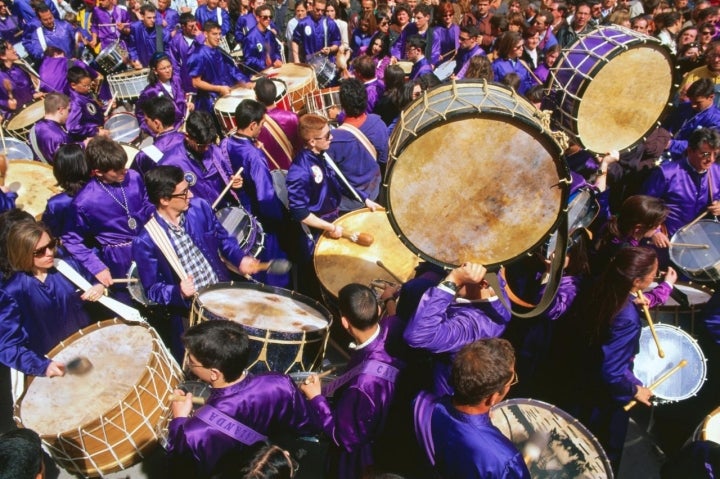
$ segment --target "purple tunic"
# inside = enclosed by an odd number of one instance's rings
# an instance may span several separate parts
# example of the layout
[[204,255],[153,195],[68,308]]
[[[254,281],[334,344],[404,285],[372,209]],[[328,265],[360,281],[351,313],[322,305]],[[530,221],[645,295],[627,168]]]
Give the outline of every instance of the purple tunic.
[[[179,129],[183,123],[187,109],[187,104],[186,97],[179,74],[174,72],[170,82],[170,87],[172,91],[172,96],[162,83],[158,81],[154,84],[149,84],[140,94],[137,104],[140,105],[148,99],[163,96],[167,96],[172,100],[175,107],[175,129]],[[149,135],[153,135],[145,121],[145,116],[141,108],[136,108],[135,113],[141,129]]]
[[58,238],[68,232],[68,226],[71,221],[70,214],[71,210],[70,206],[74,198],[63,192],[51,197],[48,201],[42,216],[42,221],[49,229],[52,236]]
[[[34,87],[28,74],[18,66],[14,64],[7,70],[4,66],[0,67],[0,113],[7,119],[12,114],[19,112],[23,106],[31,102],[33,98]],[[9,80],[12,86],[12,92],[17,103],[16,109],[11,111],[8,107],[9,94],[4,85],[6,79]]]
[[162,22],[163,27],[166,31],[171,32],[176,29],[179,23],[179,13],[175,10],[171,8],[167,8],[167,9],[163,11],[157,10],[156,15],[156,22]]
[[421,58],[421,59],[414,63],[408,78],[412,81],[415,80],[421,76],[428,73],[432,73],[433,71],[432,67],[429,61],[426,57]]
[[[288,170],[295,155],[303,147],[298,134],[298,127],[299,121],[296,113],[278,108],[271,108],[267,110],[267,115],[275,121],[287,138],[292,148],[290,152],[291,156],[288,156],[285,151],[274,137],[269,133],[267,125],[264,125],[258,139],[264,146],[268,153],[275,161],[281,169]],[[269,166],[271,170],[276,169],[274,165],[270,162]]]
[[70,66],[77,66],[82,68],[87,72],[93,80],[98,76],[97,72],[82,61],[69,59],[66,57],[44,57],[39,69],[39,73],[41,81],[40,90],[47,93],[54,92],[59,92],[69,96],[71,92],[71,88],[67,79],[67,72]]
[[297,221],[302,221],[311,213],[328,221],[334,221],[338,216],[338,210],[342,196],[342,192],[339,181],[334,172],[327,164],[323,157],[315,154],[306,148],[299,152],[288,171],[286,182],[288,190],[289,208],[292,215]]
[[[699,174],[690,165],[686,159],[681,160],[669,162],[654,170],[644,185],[644,194],[662,199],[670,211],[665,223],[669,238],[683,226],[689,223],[710,205],[710,197],[708,189],[708,174]],[[713,163],[710,168],[713,179],[712,194],[713,199],[720,199],[720,165]]]
[[299,21],[293,33],[292,41],[300,46],[301,59],[306,59],[311,55],[318,52],[326,46],[340,46],[341,42],[341,35],[336,23],[332,19],[322,16],[319,20],[315,21],[310,14],[306,17]]
[[[17,0],[12,3],[12,13],[14,15],[22,20],[23,24],[27,24],[37,19],[35,11],[30,4],[30,0]],[[45,5],[47,5],[56,19],[60,18],[58,10],[52,1],[44,1]]]
[[352,33],[350,40],[350,47],[353,52],[353,57],[357,57],[368,48],[371,39],[373,35],[362,31],[357,27]]
[[484,51],[479,45],[475,45],[475,47],[471,49],[465,49],[463,48],[459,49],[458,54],[456,58],[456,67],[454,73],[459,79],[463,79],[469,66],[470,60],[475,56],[481,55],[485,55]]
[[713,105],[700,112],[696,112],[689,103],[682,103],[671,116],[664,126],[673,134],[673,138],[668,149],[674,160],[681,160],[688,146],[688,140],[691,134],[696,130],[700,128],[709,128],[720,129],[720,109]]
[[[23,43],[29,55],[36,61],[41,59],[47,46],[52,46],[61,49],[65,54],[67,58],[73,57],[75,46],[75,41],[74,28],[69,23],[62,20],[55,20],[54,30],[50,30],[43,26],[37,20],[25,28],[26,32],[23,39]],[[41,30],[45,40],[46,47],[44,49],[39,39],[38,29]]]
[[378,100],[382,97],[385,90],[385,86],[381,79],[376,78],[365,82],[365,87],[367,95],[367,107],[366,112],[369,114],[373,112]]
[[[409,37],[420,33],[419,32],[416,23],[409,23],[402,31],[396,43],[391,48],[390,52],[392,56],[398,59],[406,59],[406,42]],[[428,33],[432,33],[433,40],[426,46],[425,55],[429,59],[439,58],[440,54],[440,38],[434,34],[434,27],[429,27],[424,34],[420,34],[427,42],[428,38]]]
[[[148,67],[153,56],[157,50],[156,40],[157,36],[155,27],[149,29],[144,25],[142,21],[136,21],[131,24],[128,45],[128,54],[131,61],[139,61],[143,67]],[[170,39],[171,29],[163,29],[162,42],[166,50]]]
[[168,131],[159,134],[154,139],[153,145],[142,148],[136,156],[131,167],[143,175],[155,167],[162,159],[162,157],[174,150],[177,146],[184,148],[183,144],[184,140],[184,134],[177,131]]
[[439,43],[438,57],[431,58],[431,63],[436,66],[446,61],[450,60],[453,56],[453,52],[459,51],[460,43],[459,41],[460,27],[454,23],[448,28],[441,26],[434,27],[433,35]]
[[[309,432],[308,403],[289,377],[276,373],[256,375],[250,373],[243,381],[227,387],[212,389],[207,403],[261,434],[274,435],[289,432],[294,434]],[[203,473],[208,474],[212,472],[224,456],[242,451],[246,446],[211,427],[198,418],[175,418],[170,423],[168,433],[168,451],[171,460],[175,458],[191,459]]]
[[408,324],[403,337],[411,347],[421,348],[435,354],[434,360],[434,392],[439,395],[452,394],[452,389],[448,383],[452,357],[464,346],[480,339],[498,337],[503,333],[510,319],[510,314],[498,297],[488,301],[459,302],[455,300],[454,293],[441,285],[427,290],[421,300],[415,313]]
[[[257,28],[253,28],[242,41],[243,57],[243,61],[250,72],[255,73],[264,70],[270,66],[276,61],[281,59],[280,48],[275,36],[269,28],[263,33]],[[270,59],[270,65],[265,61]]]
[[242,45],[247,35],[255,28],[257,24],[257,19],[252,11],[240,16],[239,16],[235,26],[235,38],[237,43]]
[[[206,45],[202,45],[198,50],[194,51],[188,60],[188,74],[190,78],[200,77],[202,80],[215,85],[225,85],[231,87],[239,83],[244,83],[248,82],[248,77],[243,74],[237,67],[234,62],[229,56],[221,52],[219,48],[212,48]],[[210,92],[202,90],[198,90],[195,104],[197,110],[212,112],[214,103],[218,95],[214,92]]]
[[15,208],[15,202],[17,198],[17,193],[10,191],[6,193],[0,190],[0,212],[6,211]]
[[[373,444],[382,433],[396,390],[396,382],[365,373],[360,373],[334,392],[334,405],[331,407],[324,395],[317,396],[310,401],[310,414],[313,424],[323,431],[332,441],[328,459],[330,466],[329,476],[345,479],[354,479],[362,477],[364,470],[374,464]],[[380,334],[366,346],[354,352],[347,364],[347,372],[356,367],[361,367],[369,361],[377,361],[401,369],[402,363],[389,355],[385,349],[388,330],[381,326]]]
[[105,185],[112,195],[105,191],[96,179],[92,180],[80,190],[71,205],[69,214],[72,219],[68,230],[62,237],[63,243],[72,256],[95,276],[108,267],[113,278],[125,277],[129,271],[131,260],[131,242],[149,218],[155,208],[149,203],[144,185],[139,174],[133,170],[128,170],[122,183],[129,210],[137,225],[135,231],[128,226],[128,215],[125,210],[113,197],[123,203],[123,195],[118,184],[109,184]]
[[21,28],[21,23],[18,17],[14,15],[10,15],[4,18],[0,17],[0,35],[2,39],[15,45],[17,42],[21,41],[23,32]]
[[195,88],[192,85],[192,80],[188,73],[188,60],[193,53],[201,47],[204,40],[204,35],[200,34],[194,38],[185,37],[183,34],[178,32],[171,39],[168,46],[168,52],[174,63],[174,68],[178,68],[182,82],[183,89],[186,93],[195,92]]
[[220,25],[222,35],[224,36],[230,31],[231,23],[230,17],[227,11],[219,7],[211,10],[207,5],[200,5],[195,12],[195,16],[198,23],[198,27],[201,31],[204,24],[208,21],[214,21]]
[[82,141],[97,134],[99,129],[103,127],[105,119],[103,108],[91,95],[80,94],[73,90],[70,95],[70,112],[66,123],[66,127],[72,141]]
[[109,12],[100,7],[95,7],[91,17],[91,32],[96,33],[102,49],[103,49],[121,38],[121,33],[115,25],[111,26],[104,26],[100,27],[99,25],[112,24],[119,22],[130,24],[131,20],[127,10],[114,6]]
[[63,126],[54,121],[42,118],[33,127],[39,152],[35,150],[34,146],[31,144],[36,160],[46,162],[52,164],[54,159],[54,155],[62,144],[70,143],[70,139],[69,135]]
[[514,61],[507,59],[498,58],[493,61],[492,65],[495,81],[501,83],[505,76],[510,73],[516,73],[520,78],[520,84],[518,88],[518,93],[524,95],[530,87],[534,86],[536,83],[530,74],[529,70],[521,64],[519,60]]

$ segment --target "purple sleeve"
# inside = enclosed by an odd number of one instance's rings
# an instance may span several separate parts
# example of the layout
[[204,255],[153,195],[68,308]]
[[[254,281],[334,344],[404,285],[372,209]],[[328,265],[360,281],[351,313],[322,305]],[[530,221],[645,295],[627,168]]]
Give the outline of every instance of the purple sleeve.
[[155,244],[148,235],[142,234],[133,239],[132,250],[132,256],[138,267],[138,271],[141,283],[145,289],[148,299],[160,305],[173,306],[184,308],[188,308],[188,302],[182,297],[179,282],[167,283],[159,272],[159,260],[158,250]]
[[131,61],[137,61],[138,59],[137,40],[140,34],[137,30],[144,27],[142,21],[136,21],[131,24],[130,29],[129,39],[127,43],[127,48],[129,57]]
[[32,376],[44,376],[46,370],[51,361],[27,348],[28,334],[22,326],[22,319],[16,303],[11,297],[3,292],[0,292],[0,363]]
[[664,304],[668,299],[672,291],[672,287],[667,282],[663,282],[648,292],[644,293],[644,297],[649,301],[648,307],[651,308]]
[[662,168],[655,168],[648,179],[643,186],[643,194],[658,198],[662,198],[668,190],[668,182]]
[[682,156],[686,150],[688,146],[688,142],[685,140],[676,140],[674,139],[670,141],[670,145],[668,151],[675,156]]
[[636,390],[636,385],[643,385],[632,373],[633,359],[637,350],[640,331],[639,317],[634,304],[629,301],[613,320],[610,327],[608,340],[602,345],[602,359],[601,372],[603,380],[607,385],[614,400],[623,403],[627,402],[634,397]]
[[0,212],[9,210],[15,208],[15,201],[17,197],[17,193],[10,191],[6,193],[0,190]]
[[433,42],[431,48],[431,55],[429,59],[431,65],[436,66],[441,62],[441,46],[443,35],[440,31],[440,28],[435,28],[433,32]]
[[74,201],[70,206],[70,210],[68,216],[70,219],[67,231],[62,237],[63,244],[73,257],[94,275],[95,275],[108,268],[98,257],[91,248],[87,247],[84,241],[85,235],[90,235],[90,229],[85,216],[78,208]]
[[570,307],[577,296],[580,283],[580,278],[575,276],[563,276],[560,283],[557,293],[555,297],[546,311],[543,315],[544,316],[551,320],[556,320],[562,316]]
[[314,424],[319,428],[337,445],[345,451],[351,452],[357,446],[369,442],[377,429],[381,418],[380,409],[375,407],[375,402],[363,391],[357,388],[351,387],[344,391],[337,402],[333,411],[325,397],[321,395],[315,397],[310,403],[310,414]]
[[307,194],[309,190],[309,177],[305,175],[304,166],[294,163],[289,169],[286,181],[288,192],[289,204],[289,208],[292,215],[297,221],[301,221],[308,217],[310,213],[309,202]]
[[197,203],[198,206],[202,205],[202,210],[207,222],[212,225],[213,233],[217,240],[220,251],[223,257],[229,261],[232,265],[239,265],[241,261],[249,253],[239,247],[237,239],[231,236],[218,220],[210,206],[206,201],[199,199]]

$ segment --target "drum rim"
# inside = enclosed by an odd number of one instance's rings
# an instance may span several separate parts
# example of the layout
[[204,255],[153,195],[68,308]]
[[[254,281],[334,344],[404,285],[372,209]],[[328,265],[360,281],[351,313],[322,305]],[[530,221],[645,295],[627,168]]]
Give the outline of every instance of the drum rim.
[[[695,274],[706,271],[706,267],[700,267],[692,269],[680,265],[673,257],[672,248],[670,248],[669,254],[669,258],[672,263],[683,272],[686,272],[691,274]],[[701,219],[691,226],[694,228],[702,224],[716,224],[716,221],[709,219]],[[670,239],[671,246],[675,242],[677,235],[684,231],[687,226],[683,226],[674,233]],[[702,282],[706,281],[709,283],[713,283],[717,282],[717,278],[704,279],[697,277],[693,277],[694,281]],[[708,264],[707,267],[720,265],[720,259],[711,264]]]
[[[21,130],[29,130],[34,124],[34,123],[27,125],[22,128],[16,128],[10,129],[10,124],[15,120],[23,113],[27,110],[38,105],[42,106],[43,118],[44,116],[44,99],[38,99],[27,103],[19,110],[15,114],[4,120],[3,125],[3,129],[12,135],[12,133]],[[23,139],[18,141],[24,141]],[[16,139],[18,138],[12,137]]]
[[[675,287],[681,286],[701,291],[708,294],[708,302],[714,292],[709,286],[702,284],[697,284],[691,281],[688,282],[684,281],[679,281],[675,283]],[[683,306],[679,305],[671,305],[661,304],[651,308],[651,311],[674,311]],[[694,308],[701,307],[707,303],[707,301],[703,303],[692,303],[689,305],[691,309],[681,309],[680,312],[690,312]]]
[[496,411],[503,406],[520,405],[524,405],[538,406],[551,412],[557,414],[567,421],[572,426],[585,433],[594,447],[598,450],[602,452],[601,458],[606,470],[608,474],[608,479],[613,479],[614,475],[612,466],[606,452],[594,434],[579,420],[560,408],[552,404],[542,401],[530,398],[513,398],[506,399],[491,407],[491,412]]
[[[558,177],[558,182],[555,186],[562,191],[555,220],[546,232],[528,249],[513,257],[484,265],[489,271],[521,259],[527,252],[538,248],[559,226],[563,210],[568,203],[569,193],[569,183],[561,180],[570,178],[569,170],[561,158],[562,150],[559,144],[550,136],[548,131],[539,124],[532,123],[523,117],[515,115],[504,115],[499,111],[480,112],[472,109],[470,104],[457,111],[444,114],[443,123],[433,122],[420,128],[402,142],[397,138],[400,133],[396,127],[390,139],[389,155],[383,185],[387,191],[387,215],[392,228],[400,240],[411,251],[422,259],[444,268],[454,269],[461,265],[446,262],[430,256],[415,246],[402,231],[395,218],[390,191],[392,183],[393,172],[403,152],[426,133],[438,127],[455,121],[480,118],[503,119],[516,126],[519,124],[538,132],[536,139],[545,149],[553,161]],[[427,97],[434,92],[451,91],[462,85],[474,85],[488,91],[503,91],[519,102],[525,102],[509,87],[473,80],[461,80],[448,84],[440,85],[431,89],[407,106],[403,111],[407,112],[425,103]]]
[[[585,76],[590,77],[583,80],[578,91],[573,94],[579,98],[573,105],[572,111],[565,112],[562,106],[562,102],[552,101],[556,108],[564,112],[571,118],[571,128],[567,128],[559,121],[552,122],[564,132],[571,135],[582,146],[592,153],[600,155],[606,155],[607,151],[597,152],[589,148],[578,134],[578,112],[581,106],[581,100],[585,92],[604,65],[617,56],[639,46],[649,46],[663,55],[670,65],[671,77],[671,87],[664,102],[664,106],[658,118],[637,140],[619,151],[629,151],[639,144],[647,139],[648,135],[661,124],[660,119],[664,118],[672,105],[672,99],[677,86],[672,78],[672,73],[674,64],[669,52],[655,37],[640,38],[635,31],[616,25],[602,25],[594,28],[587,34],[580,35],[578,39],[569,46],[563,49],[561,55],[550,70],[550,84],[549,89],[553,93],[563,89],[556,80],[557,72],[560,68],[562,60],[566,60],[569,53],[587,37],[601,31],[619,31],[633,37],[635,41],[631,42],[631,46],[617,45],[602,61],[598,61]],[[573,67],[574,72],[573,77],[577,74],[577,67]],[[564,68],[570,68],[569,64]]]
[[700,424],[701,439],[713,441],[707,438],[706,433],[706,429],[711,418],[718,416],[720,413],[720,406],[713,410],[705,416]]
[[[53,171],[53,167],[49,164],[37,161],[28,159],[7,159],[8,163],[17,164],[24,164],[34,166],[39,166],[46,169]],[[6,178],[7,181],[7,175]]]

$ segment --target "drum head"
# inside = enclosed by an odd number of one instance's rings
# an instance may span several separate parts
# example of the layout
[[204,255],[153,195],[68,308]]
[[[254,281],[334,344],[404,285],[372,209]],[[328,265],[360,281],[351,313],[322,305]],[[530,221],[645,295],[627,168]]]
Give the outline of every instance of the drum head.
[[15,203],[17,207],[37,217],[44,212],[49,198],[63,190],[57,186],[51,165],[29,160],[15,160],[9,162],[8,169],[6,173],[5,185],[12,191],[16,192],[18,196]]
[[380,261],[404,282],[411,278],[420,259],[400,241],[391,228],[385,212],[381,211],[371,212],[367,208],[346,214],[334,222],[347,231],[371,233],[374,237],[374,243],[368,247],[364,247],[345,239],[333,239],[323,235],[318,240],[314,255],[314,264],[317,276],[324,288],[336,298],[340,289],[350,283],[358,283],[368,285],[375,279],[397,282],[386,270],[376,264]]
[[9,119],[6,126],[7,131],[14,136],[22,140],[27,140],[27,133],[32,125],[44,118],[45,113],[44,108],[44,101],[41,99],[25,105],[20,111]]
[[0,144],[0,154],[4,154],[8,160],[33,160],[33,154],[31,149],[26,143],[13,138],[4,138],[4,148],[2,148],[2,144]]
[[592,479],[613,479],[613,473],[611,465],[603,449],[595,437],[577,420],[564,411],[550,404],[530,399],[511,399],[498,404],[491,409],[491,421],[517,448],[524,456],[529,453],[528,444],[540,447],[539,457],[528,465],[531,477],[536,478],[552,477]]
[[640,338],[640,351],[634,361],[634,374],[646,387],[654,383],[660,377],[676,366],[684,359],[688,364],[676,372],[655,389],[654,393],[659,399],[667,401],[678,401],[694,396],[700,389],[705,381],[706,373],[705,357],[694,339],[682,329],[664,324],[655,324],[655,328],[658,339],[665,354],[665,358],[660,358],[649,327],[643,327]]
[[114,114],[108,118],[104,125],[105,129],[110,131],[110,136],[114,141],[123,143],[132,143],[137,139],[140,133],[139,125],[136,117],[130,113],[124,112]]
[[494,266],[507,262],[536,247],[554,228],[567,201],[567,184],[558,180],[568,176],[565,167],[559,160],[560,148],[534,118],[535,108],[505,87],[463,82],[434,88],[406,109],[390,140],[390,160],[387,172],[389,216],[392,227],[409,248],[425,259],[446,267],[455,267],[468,261]]
[[696,440],[707,440],[715,442],[720,444],[720,408],[717,408],[711,413],[706,417],[702,425],[701,437]]
[[[710,220],[702,220],[687,228],[682,228],[675,233],[671,239],[670,260],[689,276],[698,281],[712,281],[720,279],[720,271],[718,271],[718,263],[720,263],[720,223]],[[696,245],[705,245],[708,247],[691,247],[675,245],[678,243]]]

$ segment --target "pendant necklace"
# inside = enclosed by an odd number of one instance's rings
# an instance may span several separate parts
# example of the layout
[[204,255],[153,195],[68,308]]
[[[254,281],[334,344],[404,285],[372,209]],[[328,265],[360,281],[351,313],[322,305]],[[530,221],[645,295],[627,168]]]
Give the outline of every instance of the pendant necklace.
[[112,194],[108,188],[99,180],[96,179],[98,183],[111,198],[119,205],[124,209],[128,217],[128,221],[127,223],[129,228],[134,231],[137,227],[137,222],[131,215],[129,209],[128,203],[124,189],[122,184],[119,185],[123,200],[122,202]]

